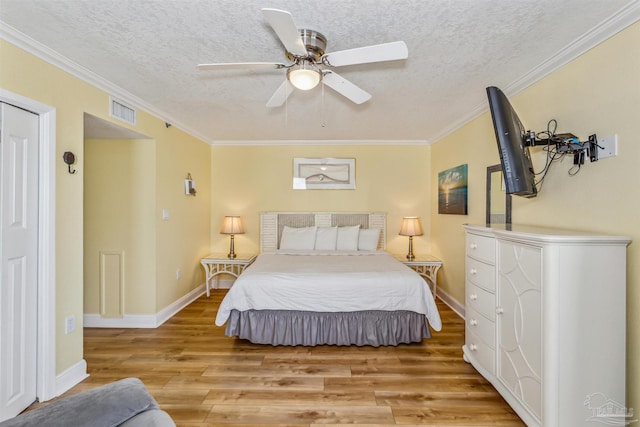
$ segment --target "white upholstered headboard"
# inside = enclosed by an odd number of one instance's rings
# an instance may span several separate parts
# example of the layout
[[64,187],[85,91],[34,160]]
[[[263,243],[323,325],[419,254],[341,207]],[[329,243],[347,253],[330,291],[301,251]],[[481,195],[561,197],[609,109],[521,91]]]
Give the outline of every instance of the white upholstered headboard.
[[260,252],[270,252],[278,249],[281,233],[284,226],[295,227],[301,227],[316,226],[321,227],[348,226],[359,225],[363,228],[375,228],[381,230],[378,245],[378,250],[384,250],[386,247],[386,213],[374,212],[260,212]]

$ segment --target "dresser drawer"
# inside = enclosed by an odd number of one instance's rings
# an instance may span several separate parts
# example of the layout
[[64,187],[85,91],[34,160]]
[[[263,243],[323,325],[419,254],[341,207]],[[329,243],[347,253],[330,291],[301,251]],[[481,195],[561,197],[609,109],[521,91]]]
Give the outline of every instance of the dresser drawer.
[[466,321],[466,331],[469,331],[479,338],[486,344],[495,349],[495,323],[468,306],[465,313]]
[[495,292],[495,281],[496,277],[495,270],[495,266],[484,263],[469,257],[466,257],[466,269],[467,281],[470,281],[479,286],[491,292]]
[[466,329],[466,334],[465,343],[470,356],[474,359],[474,362],[479,364],[491,374],[492,376],[495,375],[495,350],[492,348],[472,332]]
[[466,238],[466,252],[467,256],[493,264],[495,263],[495,239],[490,237],[481,236],[473,234],[467,233]]
[[490,320],[495,322],[495,313],[496,303],[494,294],[467,281],[466,290],[466,305],[484,316]]

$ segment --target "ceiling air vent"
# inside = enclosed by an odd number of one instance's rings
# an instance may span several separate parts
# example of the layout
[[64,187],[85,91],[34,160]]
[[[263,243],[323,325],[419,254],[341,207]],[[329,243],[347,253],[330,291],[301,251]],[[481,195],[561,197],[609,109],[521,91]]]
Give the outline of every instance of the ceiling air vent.
[[136,111],[134,108],[124,104],[116,99],[110,97],[110,116],[118,119],[130,124],[134,126],[136,125]]

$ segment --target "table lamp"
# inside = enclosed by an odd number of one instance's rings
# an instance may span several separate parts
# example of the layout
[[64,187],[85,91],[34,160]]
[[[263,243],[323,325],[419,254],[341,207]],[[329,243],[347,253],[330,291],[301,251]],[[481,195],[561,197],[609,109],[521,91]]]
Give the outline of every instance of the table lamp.
[[243,234],[244,230],[240,216],[225,216],[222,227],[220,233],[223,234],[230,234],[230,250],[227,257],[231,259],[235,259],[236,255],[234,251],[234,234]]
[[409,251],[406,257],[410,262],[416,258],[413,253],[412,242],[413,236],[418,236],[423,235],[423,231],[418,217],[404,217],[399,235],[409,236]]

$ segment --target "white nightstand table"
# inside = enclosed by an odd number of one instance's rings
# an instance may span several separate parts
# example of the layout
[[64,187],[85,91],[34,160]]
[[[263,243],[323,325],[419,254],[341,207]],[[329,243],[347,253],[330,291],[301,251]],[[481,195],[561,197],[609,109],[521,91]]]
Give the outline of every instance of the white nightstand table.
[[[206,274],[206,293],[208,297],[210,294],[210,289],[217,289],[218,287],[219,275],[224,274],[232,275],[237,278],[256,258],[256,254],[239,254],[233,259],[228,258],[226,254],[220,253],[213,253],[204,258],[201,259],[201,263],[205,270]],[[215,276],[216,280],[215,286],[212,287],[212,281]]]
[[392,254],[396,259],[414,270],[426,280],[430,287],[434,298],[436,297],[437,285],[437,272],[442,265],[442,261],[430,255],[415,255],[414,259],[410,261],[407,259],[406,254],[402,255],[398,254]]

